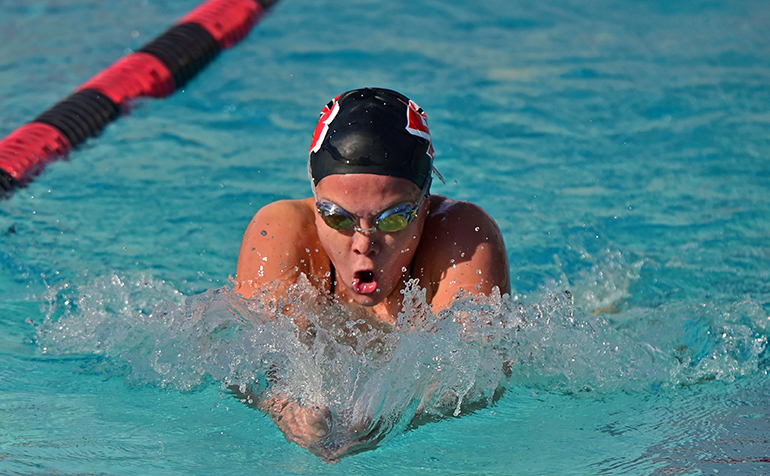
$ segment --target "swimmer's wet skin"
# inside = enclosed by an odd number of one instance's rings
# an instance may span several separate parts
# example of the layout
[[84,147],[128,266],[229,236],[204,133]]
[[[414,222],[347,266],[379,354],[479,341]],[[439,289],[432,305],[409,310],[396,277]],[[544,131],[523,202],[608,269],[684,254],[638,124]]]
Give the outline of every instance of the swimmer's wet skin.
[[[310,324],[282,300],[289,288],[303,276],[328,298],[329,304],[350,307],[377,325],[394,325],[402,306],[403,293],[408,282],[416,279],[435,315],[450,305],[460,291],[489,295],[494,292],[510,293],[510,280],[507,256],[502,236],[494,220],[477,205],[430,193],[435,155],[426,114],[414,101],[395,91],[376,88],[363,88],[341,94],[324,106],[311,143],[308,166],[313,197],[299,200],[286,200],[268,204],[258,211],[246,231],[239,258],[235,291],[248,298],[257,299],[270,306],[283,305],[276,317],[290,315],[302,329]],[[316,416],[321,413],[296,402],[287,404],[267,395],[255,395],[289,440],[329,459],[375,447],[381,438],[355,438],[328,454],[335,442],[320,445],[323,431]]]

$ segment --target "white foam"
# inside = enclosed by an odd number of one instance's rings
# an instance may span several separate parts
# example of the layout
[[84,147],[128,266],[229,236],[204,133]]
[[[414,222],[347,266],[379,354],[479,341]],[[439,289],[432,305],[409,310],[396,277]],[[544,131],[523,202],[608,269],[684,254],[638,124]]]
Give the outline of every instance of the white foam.
[[[133,385],[153,385],[188,392],[213,384],[261,397],[286,395],[305,403],[329,407],[333,423],[328,445],[341,448],[363,428],[373,431],[372,436],[379,444],[414,422],[472,411],[480,405],[490,405],[506,386],[519,385],[575,394],[594,395],[675,387],[710,379],[728,380],[757,370],[766,339],[756,332],[761,307],[742,304],[734,309],[672,304],[656,309],[633,309],[609,315],[588,315],[578,308],[571,293],[548,289],[528,303],[495,293],[490,297],[466,295],[435,317],[415,281],[405,290],[403,311],[392,329],[374,325],[354,311],[328,302],[304,278],[287,293],[295,316],[286,316],[274,308],[240,298],[228,286],[186,298],[166,283],[141,274],[132,276],[104,276],[83,284],[64,284],[48,290],[48,319],[37,327],[40,350],[53,354],[77,353],[105,355],[104,374],[120,375]],[[304,316],[310,326],[298,326],[294,318]]]

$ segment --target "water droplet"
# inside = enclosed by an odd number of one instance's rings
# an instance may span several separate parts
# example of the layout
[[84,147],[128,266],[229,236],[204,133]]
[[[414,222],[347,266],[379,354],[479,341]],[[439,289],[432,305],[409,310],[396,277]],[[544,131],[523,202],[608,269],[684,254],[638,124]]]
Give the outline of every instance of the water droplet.
[[482,270],[481,269],[477,269],[476,272],[479,276],[480,275],[482,274]]
[[262,236],[266,236],[267,235],[267,231],[266,230],[262,230],[261,233]]
[[475,226],[475,231],[478,232],[480,228],[477,226],[476,228]]

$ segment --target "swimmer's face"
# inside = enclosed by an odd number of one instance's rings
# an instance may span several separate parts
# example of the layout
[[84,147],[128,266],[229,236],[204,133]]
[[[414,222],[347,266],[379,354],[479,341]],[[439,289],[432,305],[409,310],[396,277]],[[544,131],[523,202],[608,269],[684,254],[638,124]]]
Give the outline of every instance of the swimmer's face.
[[[417,216],[404,230],[388,234],[378,229],[372,232],[340,231],[329,227],[317,213],[316,226],[321,243],[336,268],[338,286],[343,284],[345,294],[354,301],[366,306],[375,306],[390,297],[397,298],[405,277],[409,275],[412,260],[421,236],[428,208],[428,201],[424,200]],[[345,175],[330,175],[321,180],[316,188],[316,197],[320,200],[331,202],[359,218],[357,226],[364,229],[375,227],[376,218],[385,210],[401,204],[415,204],[419,199],[421,191],[415,184],[406,179],[370,174],[349,174]]]

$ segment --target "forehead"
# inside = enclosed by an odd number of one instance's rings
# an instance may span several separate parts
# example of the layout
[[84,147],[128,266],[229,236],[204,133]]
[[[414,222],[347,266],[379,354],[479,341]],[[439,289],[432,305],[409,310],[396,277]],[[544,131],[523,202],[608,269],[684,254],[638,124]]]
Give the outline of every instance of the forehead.
[[326,176],[316,185],[316,194],[318,198],[329,200],[353,212],[354,209],[379,211],[384,207],[404,201],[413,201],[419,198],[420,189],[411,181],[402,178],[370,174],[339,174]]

